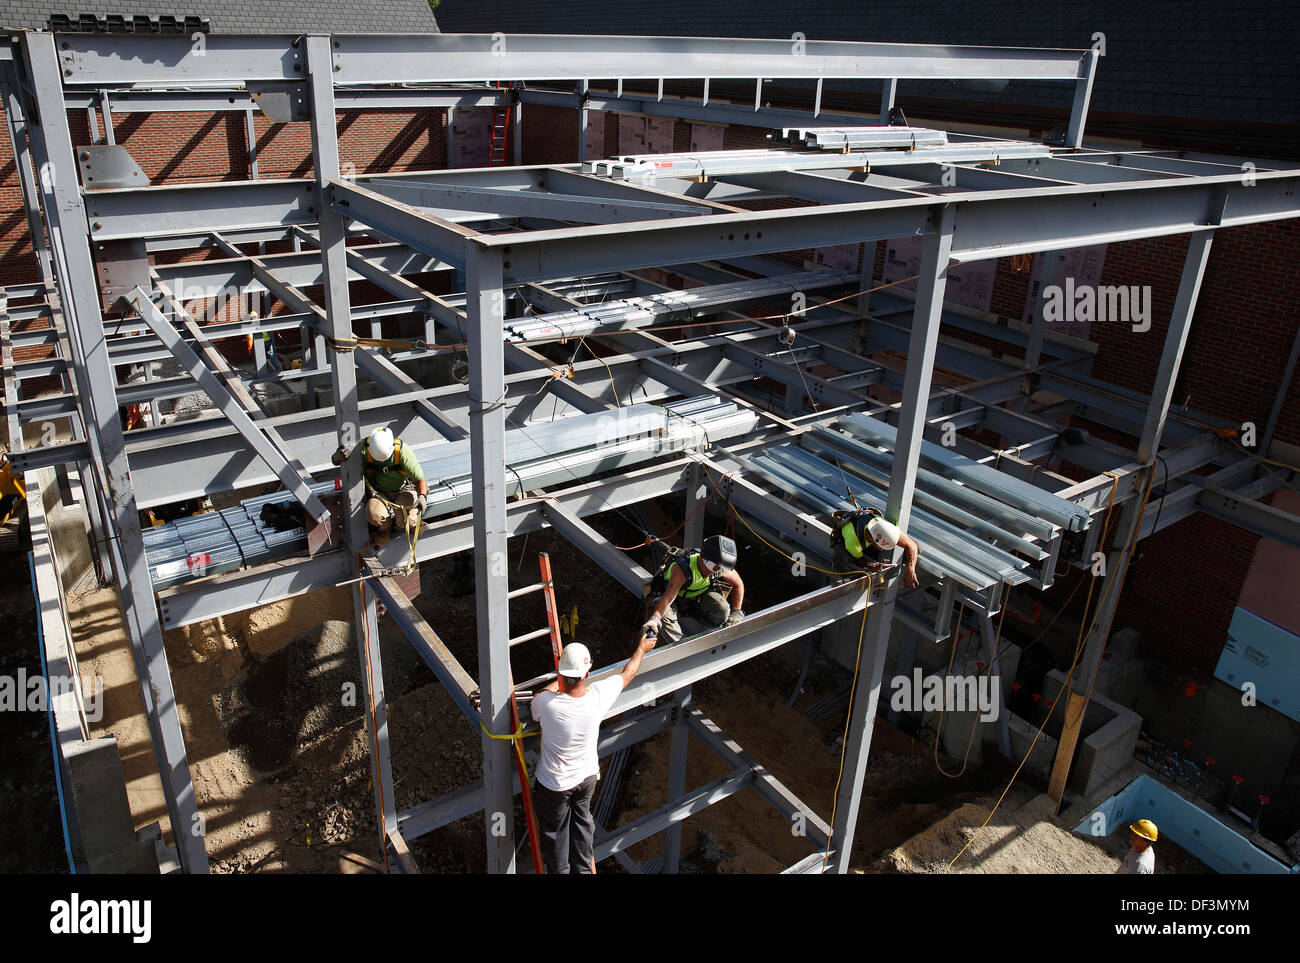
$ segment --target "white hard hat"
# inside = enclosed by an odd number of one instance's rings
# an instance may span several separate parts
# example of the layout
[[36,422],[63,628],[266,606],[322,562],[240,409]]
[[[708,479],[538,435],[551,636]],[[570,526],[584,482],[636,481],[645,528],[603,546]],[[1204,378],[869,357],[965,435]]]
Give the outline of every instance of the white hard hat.
[[877,515],[870,520],[867,527],[871,537],[876,546],[881,549],[892,549],[897,545],[901,534],[898,526]]
[[569,678],[580,679],[586,676],[591,666],[591,656],[584,644],[573,642],[563,648],[558,669],[559,674]]
[[392,455],[395,447],[393,431],[386,427],[375,428],[368,440],[369,453],[376,461],[387,461]]

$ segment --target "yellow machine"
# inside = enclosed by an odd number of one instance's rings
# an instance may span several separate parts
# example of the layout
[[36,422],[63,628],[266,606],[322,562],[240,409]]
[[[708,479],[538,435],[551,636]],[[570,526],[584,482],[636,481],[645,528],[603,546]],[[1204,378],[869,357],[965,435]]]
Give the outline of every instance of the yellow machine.
[[14,472],[10,463],[7,450],[0,450],[0,552],[20,551],[23,545],[20,536],[23,515],[20,510],[25,504],[26,493],[21,474]]
[[20,504],[25,500],[26,492],[21,476],[13,471],[6,450],[0,454],[0,524],[6,524],[14,514]]

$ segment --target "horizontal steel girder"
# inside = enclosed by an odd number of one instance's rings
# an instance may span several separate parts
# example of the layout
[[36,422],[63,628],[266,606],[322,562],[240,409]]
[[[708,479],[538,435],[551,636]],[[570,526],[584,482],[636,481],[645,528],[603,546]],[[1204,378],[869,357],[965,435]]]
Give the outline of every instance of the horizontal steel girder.
[[[1218,177],[950,194],[940,200],[920,198],[721,215],[637,224],[605,225],[476,237],[474,244],[509,249],[505,283],[522,283],[556,277],[807,248],[931,234],[940,209],[950,204],[957,209],[951,256],[962,262],[1012,255],[1300,217],[1299,173],[1257,173],[1254,186],[1244,186],[1239,178]],[[370,210],[368,224],[385,233],[402,229],[402,213]],[[426,243],[414,245],[432,254],[438,253]],[[1226,210],[1220,220],[1217,213],[1226,197]]]
[[[331,38],[335,85],[367,85],[474,81],[585,80],[592,77],[635,79],[695,79],[700,77],[966,79],[1073,81],[1086,76],[1084,50],[782,40],[505,34],[367,35],[335,34]],[[103,87],[231,83],[249,80],[302,80],[305,69],[305,46],[294,36],[206,36],[202,56],[194,55],[190,39],[132,35],[62,34],[60,59],[66,84]]]
[[[643,657],[641,668],[635,679],[618,697],[605,718],[610,718],[629,709],[655,700],[786,643],[799,638],[863,609],[869,599],[865,579],[858,579],[814,591],[756,613],[737,624],[709,631],[670,646],[653,650]],[[592,674],[593,682],[618,674],[624,662]]]

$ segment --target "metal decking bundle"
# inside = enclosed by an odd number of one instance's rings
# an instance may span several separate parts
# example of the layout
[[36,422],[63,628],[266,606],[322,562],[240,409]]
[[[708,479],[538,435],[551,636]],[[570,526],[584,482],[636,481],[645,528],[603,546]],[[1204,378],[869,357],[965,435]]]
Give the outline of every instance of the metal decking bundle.
[[[579,482],[599,473],[701,445],[747,434],[757,425],[757,414],[714,396],[698,396],[664,406],[641,404],[511,429],[506,432],[505,460],[511,497],[553,485]],[[250,499],[232,508],[180,519],[145,531],[144,537],[150,574],[155,590],[195,579],[295,555],[307,554],[306,528],[277,531],[259,518],[264,505],[295,501],[288,492],[282,491]],[[426,518],[433,518],[471,507],[475,490],[469,440],[439,442],[415,447],[429,487]],[[318,497],[336,490],[333,479],[310,486]]]
[[843,271],[813,270],[775,277],[751,279],[636,297],[569,310],[506,320],[507,341],[522,342],[560,338],[577,338],[604,331],[626,330],[669,319],[685,319],[723,306],[790,295],[798,292],[837,286],[855,282],[857,274]]
[[[923,570],[981,592],[1001,582],[1011,586],[1033,581],[1050,585],[1062,530],[1082,531],[1089,524],[1089,514],[1071,503],[947,449],[925,443],[921,461],[929,466],[918,471],[915,502],[908,530],[924,547],[918,563]],[[893,460],[894,428],[857,413],[838,418],[833,429],[817,425],[797,443],[770,449],[745,459],[760,476],[820,516],[852,508],[849,491],[859,507],[885,508]]]
[[879,126],[845,127],[781,128],[779,139],[774,132],[771,139],[822,150],[848,150],[872,148],[899,148],[910,149],[923,146],[942,146],[948,143],[947,133],[939,130],[902,126]]
[[938,163],[996,163],[1005,159],[1051,157],[1050,147],[1042,144],[1000,140],[899,148],[879,148],[839,152],[830,150],[772,149],[733,150],[634,155],[583,164],[584,171],[613,179],[650,182],[660,177],[698,179],[738,174],[790,171],[830,170],[846,168],[868,170],[882,167]]

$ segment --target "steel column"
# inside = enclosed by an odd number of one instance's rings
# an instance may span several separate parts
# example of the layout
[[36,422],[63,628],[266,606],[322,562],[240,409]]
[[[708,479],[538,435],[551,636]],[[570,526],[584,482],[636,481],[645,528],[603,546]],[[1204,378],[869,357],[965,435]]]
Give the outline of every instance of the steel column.
[[[332,338],[353,338],[346,247],[346,226],[342,217],[326,204],[327,183],[340,177],[330,37],[312,35],[306,40],[314,168],[327,321]],[[362,582],[353,586],[354,621],[367,697],[366,726],[371,753],[372,780],[378,821],[378,843],[387,866],[389,838],[397,829],[375,598]],[[335,428],[341,446],[351,449],[360,443],[361,424],[358,403],[355,363],[351,352],[335,352],[330,362]],[[366,546],[370,537],[363,512],[364,483],[357,459],[347,459],[341,470],[348,522],[346,527],[348,550],[354,556]]]
[[880,124],[885,125],[889,123],[891,111],[895,105],[898,83],[896,77],[883,80],[879,117]]
[[1088,110],[1098,62],[1098,52],[1095,47],[1086,52],[1080,66],[1083,75],[1075,81],[1075,90],[1071,113],[1066,135],[1066,145],[1078,149],[1082,145]]
[[57,265],[62,305],[71,338],[80,345],[74,361],[87,436],[96,467],[114,510],[118,538],[111,543],[119,590],[172,830],[183,870],[205,874],[208,869],[203,837],[203,824],[194,798],[177,701],[174,694],[149,574],[114,385],[114,374],[107,348],[85,211],[76,175],[78,168],[68,126],[62,88],[62,70],[52,34],[26,32],[22,35],[40,126],[33,129],[38,160],[50,164],[45,207],[53,247],[63,253]]
[[502,257],[499,251],[465,246],[470,377],[470,430],[472,470],[479,483],[474,506],[475,565],[481,711],[485,728],[482,743],[488,872],[511,873],[516,871],[511,783],[513,776],[510,742],[496,737],[510,732],[510,696],[508,581],[506,521],[507,488],[504,453],[506,389],[504,375]]
[[[903,393],[899,411],[894,458],[885,514],[905,532],[911,511],[926,417],[926,400],[930,393],[953,231],[954,209],[948,205],[937,218],[936,232],[924,237]],[[896,588],[889,587],[884,598],[869,609],[858,650],[858,669],[839,792],[837,796],[831,846],[836,873],[848,872],[860,798],[895,605]]]
[[1056,251],[1048,251],[1042,253],[1039,287],[1027,345],[1025,351],[1024,368],[1032,374],[1038,368],[1046,330],[1046,319],[1047,289],[1056,283],[1060,257]]
[[42,279],[49,283],[53,278],[51,259],[40,208],[40,188],[37,184],[33,171],[28,133],[28,122],[23,108],[17,69],[12,61],[7,61],[0,70],[0,80],[4,87],[4,116],[18,175],[21,196],[33,247]]
[[1135,459],[1139,464],[1150,464],[1157,453],[1177,379],[1214,233],[1214,230],[1191,235],[1163,348],[1158,372],[1151,393],[1141,437]]
[[[674,700],[672,712],[673,724],[672,729],[667,794],[667,801],[671,803],[685,794],[687,760],[689,748],[689,729],[686,722],[686,714],[690,705],[691,688],[687,687],[679,692]],[[680,869],[681,823],[674,823],[665,830],[664,874],[677,875]]]

